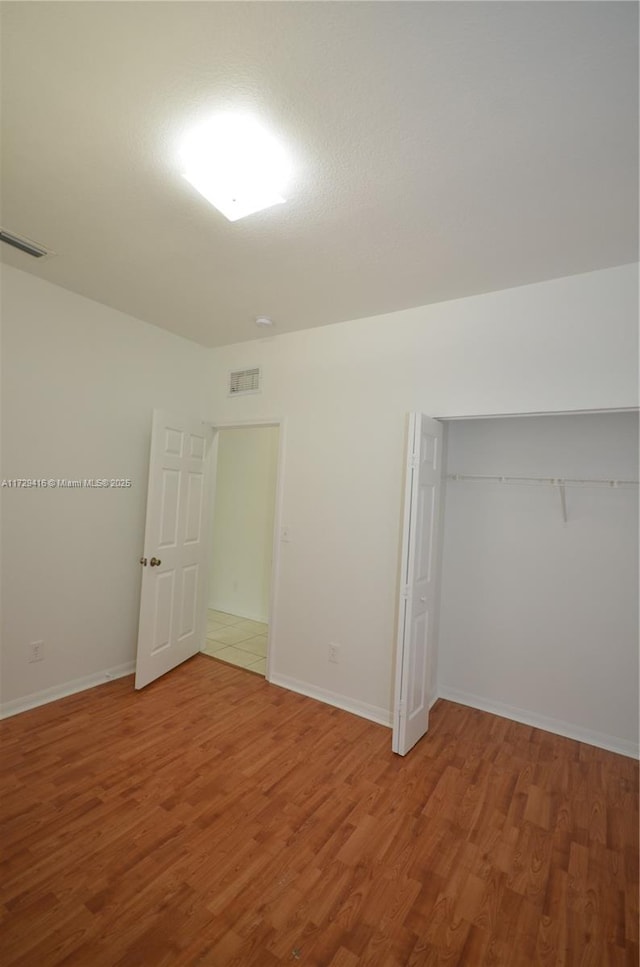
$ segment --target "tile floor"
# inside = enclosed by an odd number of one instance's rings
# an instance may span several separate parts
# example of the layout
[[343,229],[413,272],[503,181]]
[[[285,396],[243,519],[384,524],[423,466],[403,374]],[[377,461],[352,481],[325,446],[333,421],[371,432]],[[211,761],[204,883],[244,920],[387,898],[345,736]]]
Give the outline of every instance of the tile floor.
[[226,613],[209,609],[205,645],[202,651],[211,656],[263,675],[266,674],[267,633],[268,628],[267,624]]

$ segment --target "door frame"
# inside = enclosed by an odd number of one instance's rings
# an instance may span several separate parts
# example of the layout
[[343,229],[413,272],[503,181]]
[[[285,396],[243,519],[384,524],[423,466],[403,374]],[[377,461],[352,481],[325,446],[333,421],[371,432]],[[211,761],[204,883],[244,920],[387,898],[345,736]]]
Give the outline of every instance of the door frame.
[[[277,426],[279,430],[273,531],[271,579],[269,593],[269,615],[265,680],[270,683],[273,669],[277,626],[277,610],[280,564],[280,554],[284,480],[286,422],[285,417],[260,419],[203,421],[204,425],[213,428],[213,437],[209,451],[210,470],[211,476],[208,512],[208,543],[211,550],[213,538],[213,517],[214,511],[219,437],[218,431],[226,429],[236,429],[270,427]],[[204,628],[206,629],[206,619],[208,608],[208,594],[203,603]],[[209,586],[210,568],[207,563],[207,590]]]

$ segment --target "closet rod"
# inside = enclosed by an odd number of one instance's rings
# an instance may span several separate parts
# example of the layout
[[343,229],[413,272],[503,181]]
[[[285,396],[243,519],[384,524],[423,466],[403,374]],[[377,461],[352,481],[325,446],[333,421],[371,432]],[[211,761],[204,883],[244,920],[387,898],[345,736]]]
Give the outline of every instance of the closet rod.
[[613,488],[629,486],[638,486],[639,480],[592,478],[535,477],[503,475],[466,474],[460,473],[447,474],[447,479],[462,481],[491,481],[503,483],[542,484],[554,486],[607,486]]

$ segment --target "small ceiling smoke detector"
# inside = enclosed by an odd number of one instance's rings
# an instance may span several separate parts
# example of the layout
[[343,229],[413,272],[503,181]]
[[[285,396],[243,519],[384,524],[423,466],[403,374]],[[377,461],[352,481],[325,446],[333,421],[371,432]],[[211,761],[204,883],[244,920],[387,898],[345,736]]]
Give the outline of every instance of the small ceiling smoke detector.
[[273,326],[273,321],[268,317],[264,316],[260,316],[256,318],[255,323],[258,327],[268,328]]

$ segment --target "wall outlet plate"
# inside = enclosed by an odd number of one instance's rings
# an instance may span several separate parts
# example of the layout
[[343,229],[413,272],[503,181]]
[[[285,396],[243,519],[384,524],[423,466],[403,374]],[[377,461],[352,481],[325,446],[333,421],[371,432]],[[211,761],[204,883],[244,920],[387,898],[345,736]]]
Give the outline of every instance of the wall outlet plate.
[[27,661],[31,663],[44,660],[44,643],[43,639],[38,641],[32,642],[27,646]]

